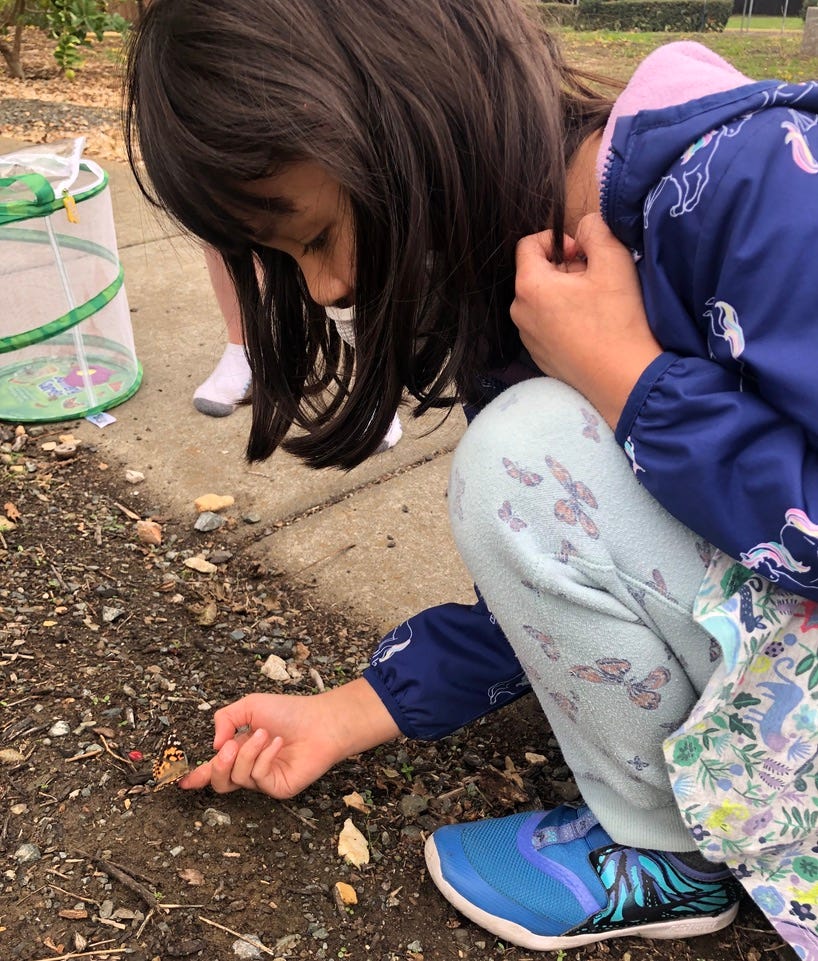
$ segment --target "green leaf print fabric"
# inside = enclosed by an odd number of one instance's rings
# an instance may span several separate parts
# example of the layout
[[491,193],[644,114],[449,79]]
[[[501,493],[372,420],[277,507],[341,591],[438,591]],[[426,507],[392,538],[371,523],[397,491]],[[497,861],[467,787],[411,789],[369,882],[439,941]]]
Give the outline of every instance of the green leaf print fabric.
[[724,656],[687,721],[663,744],[676,801],[702,853],[710,860],[726,862],[757,904],[801,959],[818,959],[818,604],[787,592],[718,552],[712,561],[694,604],[694,618],[719,642]]

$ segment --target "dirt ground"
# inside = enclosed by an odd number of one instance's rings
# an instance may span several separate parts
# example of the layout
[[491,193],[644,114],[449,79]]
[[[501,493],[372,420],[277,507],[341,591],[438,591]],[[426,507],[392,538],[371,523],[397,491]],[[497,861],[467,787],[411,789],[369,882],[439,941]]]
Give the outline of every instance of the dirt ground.
[[[531,959],[530,952],[506,946],[454,914],[424,874],[422,848],[425,835],[441,823],[496,815],[576,798],[576,788],[534,703],[524,700],[436,744],[402,741],[340,765],[290,803],[248,794],[221,795],[150,789],[151,764],[166,733],[175,731],[192,761],[207,757],[213,709],[254,689],[306,694],[357,675],[378,638],[371,627],[314,605],[309,587],[245,557],[244,548],[264,535],[237,515],[214,534],[197,533],[189,520],[167,516],[158,494],[148,508],[125,480],[123,465],[104,464],[93,447],[70,448],[71,425],[25,429],[0,422],[0,956],[4,959],[128,958],[132,961],[185,958],[219,961],[242,957],[443,961],[461,958]],[[29,81],[0,80],[0,133],[34,141],[87,132],[90,156],[118,159],[116,44],[97,50],[71,85],[57,76],[44,44],[27,41]],[[580,949],[569,955],[579,961],[692,961],[789,959],[794,957],[750,902],[744,904],[736,924],[718,936],[660,943],[626,939]],[[347,818],[366,836],[370,863],[355,868],[337,854],[338,836]],[[259,666],[272,653],[286,662],[289,680],[272,682],[261,676]],[[153,520],[162,531],[158,547],[140,541],[136,521]],[[184,562],[202,554],[216,565],[215,573],[198,573]],[[351,886],[358,903],[343,904],[336,882]]]

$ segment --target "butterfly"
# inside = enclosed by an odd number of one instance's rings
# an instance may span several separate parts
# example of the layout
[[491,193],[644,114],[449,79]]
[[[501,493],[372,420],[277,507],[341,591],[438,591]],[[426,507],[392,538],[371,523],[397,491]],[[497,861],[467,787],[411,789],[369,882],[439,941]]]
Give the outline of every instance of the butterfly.
[[572,676],[598,684],[602,683],[622,685],[633,704],[648,711],[657,709],[661,700],[661,695],[655,692],[668,683],[671,677],[670,671],[663,667],[655,667],[641,682],[627,676],[631,670],[631,662],[625,659],[604,658],[595,660],[596,667],[585,665],[575,665],[569,672]]
[[530,625],[524,624],[523,629],[527,634],[539,644],[542,651],[549,659],[555,661],[559,659],[559,652],[554,649],[554,641],[555,640],[538,629]]
[[189,772],[190,768],[188,759],[181,742],[175,732],[169,732],[162,743],[158,757],[154,761],[152,769],[152,777],[154,782],[153,791],[158,791],[178,781]]
[[582,482],[573,480],[569,471],[551,456],[546,456],[545,461],[551,472],[568,494],[568,498],[558,500],[554,507],[554,514],[560,520],[573,526],[578,522],[588,536],[594,539],[599,538],[599,531],[596,525],[584,510],[583,505],[593,509],[598,507],[597,501],[591,490]]
[[597,428],[600,422],[598,417],[584,408],[580,409],[585,422],[582,433],[586,438],[591,439],[598,443],[600,442],[600,436]]
[[500,509],[498,509],[498,517],[510,526],[513,531],[518,532],[527,527],[527,523],[521,518],[513,513],[513,510],[509,501],[504,501]]
[[539,485],[542,480],[542,476],[534,472],[522,468],[507,457],[503,457],[502,461],[507,474],[514,479],[518,480],[523,486],[531,487]]

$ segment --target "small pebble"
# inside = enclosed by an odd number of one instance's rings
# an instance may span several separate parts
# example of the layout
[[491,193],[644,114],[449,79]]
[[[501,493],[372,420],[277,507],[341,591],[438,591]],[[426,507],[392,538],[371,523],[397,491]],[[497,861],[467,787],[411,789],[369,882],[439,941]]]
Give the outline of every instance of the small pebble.
[[39,860],[42,856],[41,851],[37,845],[30,843],[24,843],[18,847],[13,856],[20,864],[31,863]]
[[255,940],[256,944],[250,943],[246,940],[236,940],[231,945],[233,952],[237,957],[246,961],[250,961],[262,957],[260,949],[257,945],[262,945],[257,936],[253,935],[246,935],[250,942]]
[[207,808],[202,816],[202,820],[208,825],[212,827],[220,827],[229,826],[232,822],[230,815],[219,811],[214,808]]
[[65,721],[61,720],[54,723],[47,733],[51,737],[63,737],[70,733],[70,725]]
[[226,519],[213,511],[205,511],[200,513],[194,524],[194,529],[200,532],[211,532],[217,530],[226,523]]

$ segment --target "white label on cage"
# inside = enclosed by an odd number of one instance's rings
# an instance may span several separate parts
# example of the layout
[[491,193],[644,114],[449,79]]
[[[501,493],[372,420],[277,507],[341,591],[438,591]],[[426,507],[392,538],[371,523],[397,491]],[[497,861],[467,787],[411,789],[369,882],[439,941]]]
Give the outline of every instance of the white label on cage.
[[101,428],[105,427],[116,422],[116,418],[110,414],[103,411],[86,417],[85,419],[91,423]]

